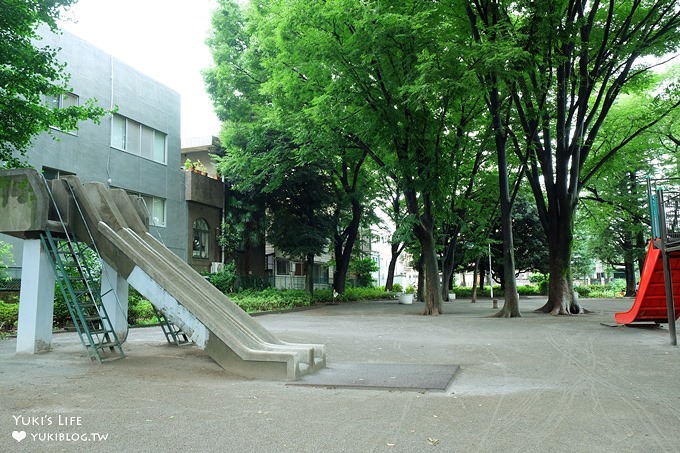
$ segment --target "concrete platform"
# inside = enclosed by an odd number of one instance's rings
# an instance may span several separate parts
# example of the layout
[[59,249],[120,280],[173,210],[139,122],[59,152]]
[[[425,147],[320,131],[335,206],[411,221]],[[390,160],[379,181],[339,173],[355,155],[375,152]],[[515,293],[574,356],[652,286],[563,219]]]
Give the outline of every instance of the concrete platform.
[[451,383],[459,365],[433,364],[362,363],[338,363],[310,375],[304,376],[298,381],[289,385],[335,388],[373,389],[420,391],[435,391],[444,392]]
[[[227,373],[197,347],[169,347],[159,328],[132,329],[124,346],[127,358],[106,364],[90,363],[75,334],[55,334],[51,353],[33,356],[15,355],[14,339],[0,340],[0,451],[137,452],[181,451],[192,452],[361,452],[454,452],[459,453],[524,452],[680,452],[680,348],[670,346],[667,325],[657,329],[613,329],[599,324],[612,321],[614,313],[629,308],[633,299],[581,301],[594,314],[556,317],[531,312],[545,301],[541,298],[521,299],[523,319],[489,319],[494,312],[488,299],[472,305],[468,299],[445,304],[445,314],[438,317],[421,317],[422,304],[400,305],[395,302],[354,303],[258,317],[259,321],[287,342],[310,341],[326,344],[329,368],[343,363],[460,364],[447,392],[421,392],[293,386],[280,381],[247,380]],[[53,435],[74,433],[107,434],[107,440],[33,440],[33,434]],[[11,436],[14,432],[27,434],[20,443]],[[60,418],[72,425],[58,425]]]

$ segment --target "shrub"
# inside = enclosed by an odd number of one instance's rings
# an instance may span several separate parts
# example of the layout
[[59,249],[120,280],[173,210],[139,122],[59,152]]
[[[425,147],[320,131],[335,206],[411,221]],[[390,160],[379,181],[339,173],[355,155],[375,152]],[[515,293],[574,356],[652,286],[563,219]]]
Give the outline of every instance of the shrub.
[[[393,293],[386,292],[379,288],[373,288],[360,287],[356,288],[347,288],[344,293],[338,295],[335,301],[342,302],[368,300],[381,300],[388,299],[393,297]],[[332,290],[317,290],[314,294],[314,302],[318,303],[329,302],[333,302]]]
[[54,327],[61,328],[72,322],[72,318],[65,300],[62,293],[57,284],[55,287],[55,298],[54,302],[53,323]]
[[209,281],[218,289],[225,294],[234,292],[234,287],[237,277],[234,263],[229,263],[224,265],[223,270],[217,273],[211,274],[209,276]]
[[12,303],[7,303],[0,301],[0,331],[7,331],[14,330],[16,327],[18,319],[18,311],[19,307],[18,304]]
[[357,286],[364,287],[368,287],[373,285],[372,273],[380,270],[377,264],[372,258],[364,258],[362,259],[356,259],[352,260],[351,265],[351,270],[356,274],[357,278]]
[[152,304],[134,289],[130,287],[128,297],[128,325],[148,324],[157,320]]
[[531,285],[521,285],[523,286],[518,286],[517,290],[520,295],[526,295],[524,296],[533,295],[538,295],[539,293],[539,289],[537,286]]
[[401,284],[397,283],[394,283],[392,287],[392,292],[398,293],[403,292],[403,288]]
[[231,299],[247,312],[255,312],[288,309],[307,306],[311,305],[311,298],[308,293],[302,290],[287,290],[267,289],[262,291],[246,290],[236,293],[230,295]]

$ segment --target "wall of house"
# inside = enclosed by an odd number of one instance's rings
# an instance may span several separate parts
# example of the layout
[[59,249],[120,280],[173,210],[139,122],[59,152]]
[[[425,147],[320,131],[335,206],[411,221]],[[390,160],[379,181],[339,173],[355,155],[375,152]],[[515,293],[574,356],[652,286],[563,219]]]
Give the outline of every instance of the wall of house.
[[[165,199],[166,226],[152,226],[149,231],[184,260],[187,256],[187,211],[184,200],[184,173],[181,169],[180,156],[180,97],[178,93],[119,61],[83,40],[67,32],[57,36],[46,29],[40,29],[43,37],[41,44],[60,49],[58,59],[67,63],[66,71],[71,74],[69,85],[82,104],[88,99],[96,99],[99,106],[117,109],[118,114],[166,134],[166,163],[160,163],[111,147],[111,115],[103,117],[98,125],[91,121],[80,122],[76,133],[68,133],[54,129],[36,137],[28,154],[29,164],[40,170],[46,167],[64,172],[77,174],[83,182],[97,181],[132,192]],[[22,244],[14,242],[15,261],[20,265]]]
[[[221,209],[193,202],[187,202],[189,226],[189,232],[187,240],[188,262],[193,268],[200,272],[209,272],[211,269],[211,262],[221,262],[221,252],[217,240],[217,232],[221,222]],[[195,221],[200,218],[202,218],[207,222],[209,231],[208,251],[207,258],[193,257],[192,251],[194,238],[192,232],[192,227]]]

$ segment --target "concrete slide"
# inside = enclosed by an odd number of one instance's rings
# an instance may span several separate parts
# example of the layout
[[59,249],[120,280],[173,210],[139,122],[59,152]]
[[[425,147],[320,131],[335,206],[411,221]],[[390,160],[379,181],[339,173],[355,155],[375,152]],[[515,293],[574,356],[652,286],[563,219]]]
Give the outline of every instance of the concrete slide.
[[[148,214],[138,200],[129,197],[123,190],[107,188],[101,183],[81,184],[76,176],[52,182],[52,190],[60,210],[68,213],[68,223],[78,239],[94,243],[101,257],[173,322],[181,328],[223,368],[248,377],[297,379],[304,374],[325,366],[325,349],[323,345],[303,344],[292,344],[281,341],[151,235],[146,229]],[[77,203],[72,202],[71,191]]]
[[[635,300],[633,305],[628,311],[616,313],[615,320],[617,324],[651,323],[668,323],[668,315],[662,254],[660,250],[654,247],[653,242],[650,242],[644,264],[641,278]],[[672,252],[669,257],[673,287],[674,303],[676,316],[680,316],[680,253]]]

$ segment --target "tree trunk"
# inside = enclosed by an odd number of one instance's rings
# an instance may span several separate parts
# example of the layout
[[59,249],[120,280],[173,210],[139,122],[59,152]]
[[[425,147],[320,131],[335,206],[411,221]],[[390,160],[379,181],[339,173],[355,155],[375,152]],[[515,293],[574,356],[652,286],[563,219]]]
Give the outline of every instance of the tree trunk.
[[633,257],[626,253],[626,259],[624,264],[625,270],[626,285],[625,296],[630,297],[635,296],[637,291],[637,282],[635,268],[635,261]]
[[314,291],[314,254],[308,254],[306,258],[305,281],[305,288],[308,293],[313,297]]
[[422,255],[420,255],[417,262],[416,262],[414,267],[417,272],[417,280],[415,283],[416,288],[416,292],[414,295],[415,300],[422,302],[424,301],[424,291],[425,283],[423,267],[422,262]]
[[425,287],[423,294],[425,302],[425,306],[424,315],[438,315],[443,313],[442,306],[443,302],[440,291],[439,272],[434,237],[432,231],[427,231],[422,228],[418,228],[416,235],[420,242],[421,248],[422,270],[424,274]]
[[401,244],[391,244],[391,256],[390,261],[388,266],[388,270],[385,288],[385,291],[392,291],[393,286],[394,282],[394,276],[397,262],[400,255],[404,248],[399,245]]
[[335,264],[333,286],[338,293],[344,293],[346,286],[346,277],[349,269],[353,247],[356,241],[361,221],[362,209],[361,205],[358,200],[352,199],[352,218],[348,226],[342,234],[336,233],[334,236],[334,252]]
[[441,296],[444,301],[448,301],[448,296],[449,292],[450,284],[453,274],[453,266],[447,266],[445,263],[442,273],[442,281]]
[[479,266],[479,279],[478,286],[480,290],[483,290],[485,285],[484,282],[486,281],[487,275],[487,271],[485,266],[481,266],[480,268]]
[[537,310],[554,315],[575,314],[584,312],[574,294],[573,287],[573,280],[571,270],[571,257],[573,238],[573,211],[558,218],[553,212],[549,213],[551,220],[552,233],[549,237],[549,269],[550,273],[548,289],[548,299],[545,305]]
[[[645,254],[639,254],[637,261],[638,273],[636,279],[638,283],[641,278],[644,265]],[[637,248],[641,250],[645,250],[646,244],[645,238],[643,232],[639,231],[636,237],[636,244]],[[636,284],[636,291],[637,289],[637,282]]]
[[514,257],[514,244],[512,228],[512,208],[509,187],[506,141],[506,132],[502,122],[501,113],[501,102],[498,89],[494,87],[490,91],[490,99],[489,103],[491,112],[494,132],[498,166],[499,180],[499,195],[500,199],[503,246],[503,273],[502,284],[504,291],[504,305],[496,316],[505,318],[521,316],[517,294]]
[[481,258],[479,256],[477,259],[476,257],[473,273],[473,280],[472,285],[473,283],[472,292],[472,298],[471,303],[476,303],[477,301],[478,276],[479,272],[479,266]]

